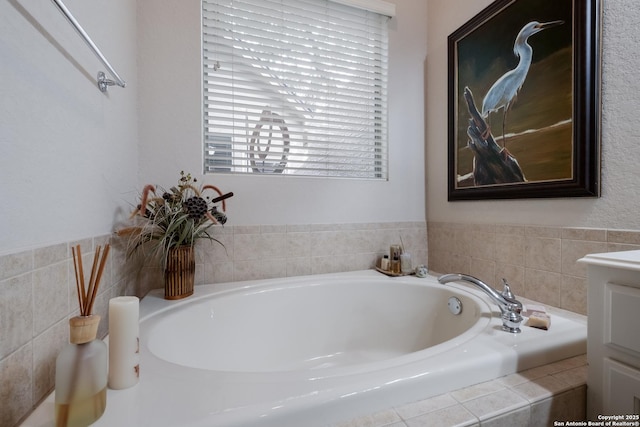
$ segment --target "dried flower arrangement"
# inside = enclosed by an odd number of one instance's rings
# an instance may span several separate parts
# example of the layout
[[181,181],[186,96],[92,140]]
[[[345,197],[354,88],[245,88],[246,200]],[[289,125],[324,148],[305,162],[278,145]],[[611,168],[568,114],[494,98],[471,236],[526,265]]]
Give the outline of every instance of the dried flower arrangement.
[[[198,238],[207,238],[222,244],[209,233],[210,227],[216,224],[223,224],[227,221],[225,200],[233,196],[232,192],[224,194],[216,187],[210,184],[197,187],[197,179],[192,177],[190,173],[180,172],[179,185],[171,187],[168,191],[152,185],[146,185],[143,189],[140,202],[130,217],[135,221],[134,225],[122,229],[117,232],[118,236],[128,237],[128,254],[131,254],[147,243],[153,244],[153,255],[160,255],[164,263],[169,249],[181,246],[193,246]],[[217,197],[212,198],[203,194],[209,190],[215,192]],[[217,203],[221,203],[221,211],[217,208]]]

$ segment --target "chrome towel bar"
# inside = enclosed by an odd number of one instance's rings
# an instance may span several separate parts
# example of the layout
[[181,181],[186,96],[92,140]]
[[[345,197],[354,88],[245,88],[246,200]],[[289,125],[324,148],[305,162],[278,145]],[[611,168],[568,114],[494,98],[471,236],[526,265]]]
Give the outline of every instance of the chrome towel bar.
[[126,82],[122,79],[109,63],[100,50],[81,26],[61,0],[52,0],[58,8],[72,25],[78,33],[83,39],[110,73],[114,80],[108,79],[103,71],[99,71],[97,78],[97,83],[99,90],[106,93],[108,86],[117,85],[124,88],[126,86]]

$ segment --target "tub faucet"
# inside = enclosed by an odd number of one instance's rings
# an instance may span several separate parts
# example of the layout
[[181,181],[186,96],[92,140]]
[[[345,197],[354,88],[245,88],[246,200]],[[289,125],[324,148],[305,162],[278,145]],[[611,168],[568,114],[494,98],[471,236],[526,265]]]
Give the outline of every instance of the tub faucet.
[[462,281],[470,283],[478,287],[482,290],[497,304],[500,309],[503,323],[502,330],[513,333],[521,333],[520,325],[523,320],[521,313],[523,308],[522,303],[518,301],[512,293],[508,284],[503,278],[504,290],[500,293],[486,284],[482,281],[472,276],[457,273],[455,274],[448,274],[440,276],[438,280],[442,285],[454,281]]

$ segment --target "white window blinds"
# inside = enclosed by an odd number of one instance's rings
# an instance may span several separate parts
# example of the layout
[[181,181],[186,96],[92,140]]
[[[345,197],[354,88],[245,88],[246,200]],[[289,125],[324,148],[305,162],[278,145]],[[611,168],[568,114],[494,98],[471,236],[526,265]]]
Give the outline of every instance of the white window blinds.
[[387,16],[326,0],[203,0],[203,46],[204,152],[205,172],[258,173],[387,179]]

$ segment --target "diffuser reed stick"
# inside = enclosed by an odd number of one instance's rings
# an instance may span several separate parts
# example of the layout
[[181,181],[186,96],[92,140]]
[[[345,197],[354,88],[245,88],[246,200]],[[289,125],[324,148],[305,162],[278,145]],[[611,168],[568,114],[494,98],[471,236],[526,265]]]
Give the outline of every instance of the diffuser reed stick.
[[[95,280],[93,284],[93,289],[89,301],[89,306],[87,312],[89,314],[91,313],[95,300],[97,294],[97,290],[102,276],[105,264],[110,248],[109,243],[105,247],[102,257],[100,261],[99,267],[97,271]],[[99,251],[100,247],[98,247],[98,251],[97,255],[99,255]]]
[[85,287],[85,278],[84,274],[81,249],[80,245],[76,245],[76,247],[72,247],[72,251],[74,263],[74,267],[78,297],[79,308],[81,316],[89,316],[91,314],[106,261],[110,248],[109,244],[106,244],[103,252],[101,246],[97,246],[95,252],[89,280],[89,285]]
[[76,252],[76,248],[72,246],[72,252],[74,264],[74,268],[76,285],[77,294],[79,307],[81,313],[83,310],[82,304],[83,300],[80,285],[80,275],[78,269],[78,263],[82,261],[77,260]]

